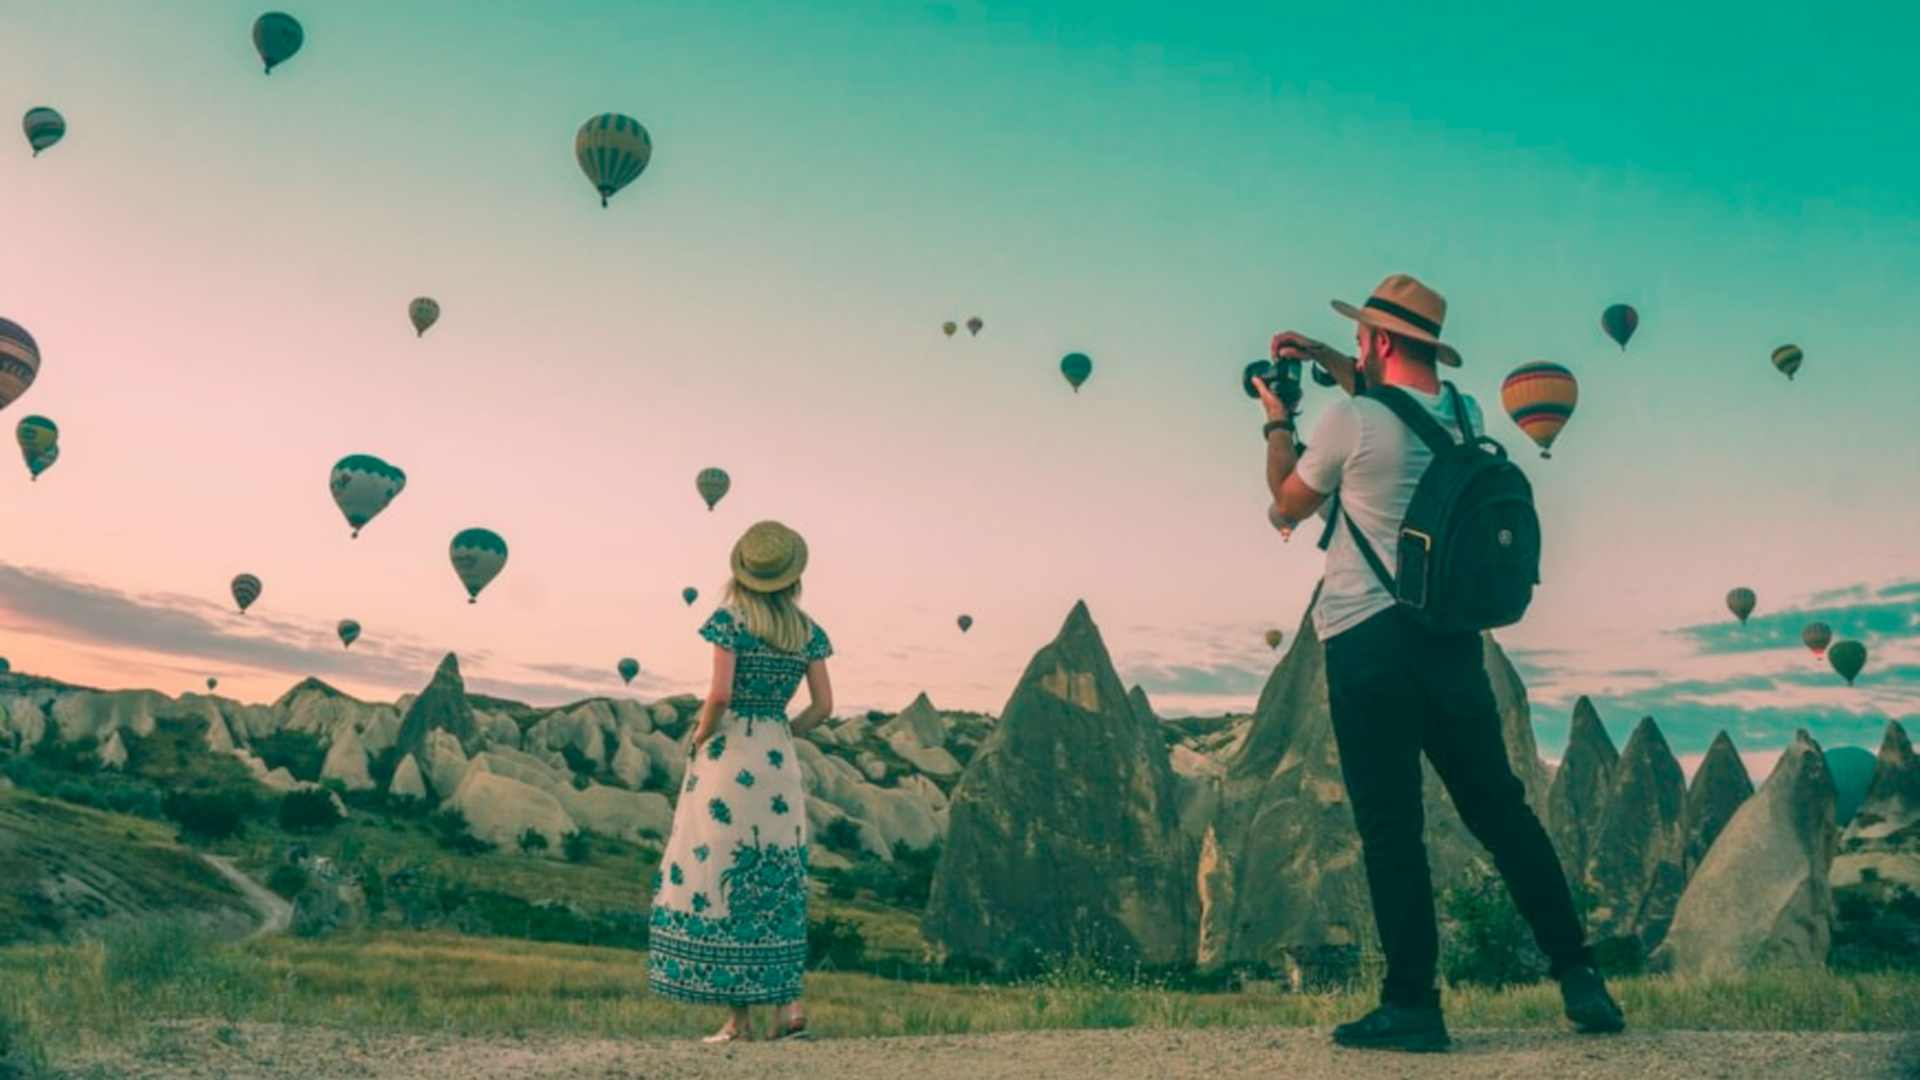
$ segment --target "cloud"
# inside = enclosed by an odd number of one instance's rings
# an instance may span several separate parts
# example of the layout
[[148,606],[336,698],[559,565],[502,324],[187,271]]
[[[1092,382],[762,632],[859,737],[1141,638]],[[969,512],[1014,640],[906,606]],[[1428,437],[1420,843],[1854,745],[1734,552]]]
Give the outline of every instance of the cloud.
[[1743,624],[1731,619],[1683,628],[1678,632],[1707,653],[1751,652],[1783,648],[1803,648],[1799,633],[1808,622],[1819,621],[1829,624],[1836,640],[1851,638],[1868,642],[1920,635],[1920,582],[1907,582],[1885,587],[1874,594],[1865,585],[1839,591],[1854,603],[1840,604],[1833,600],[1817,601],[1813,606],[1757,615]]
[[1234,665],[1172,665],[1168,666],[1125,666],[1119,672],[1123,684],[1130,686],[1137,684],[1151,697],[1195,697],[1233,696],[1239,698],[1257,695],[1271,675],[1271,667],[1256,668]]

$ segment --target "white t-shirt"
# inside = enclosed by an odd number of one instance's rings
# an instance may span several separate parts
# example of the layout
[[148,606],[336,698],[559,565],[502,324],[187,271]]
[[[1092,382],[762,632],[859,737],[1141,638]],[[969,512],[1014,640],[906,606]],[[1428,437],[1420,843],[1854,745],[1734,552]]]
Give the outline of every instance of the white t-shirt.
[[[1308,439],[1308,448],[1294,471],[1313,490],[1329,496],[1339,491],[1341,518],[1352,518],[1390,575],[1397,575],[1397,535],[1411,498],[1433,455],[1430,449],[1387,405],[1369,398],[1341,396],[1328,406]],[[1320,640],[1325,641],[1395,604],[1357,547],[1344,521],[1339,521],[1329,546],[1326,570],[1312,620]],[[1449,396],[1400,387],[1434,417],[1451,436],[1460,437]],[[1485,434],[1483,416],[1472,395],[1460,394],[1475,434]]]

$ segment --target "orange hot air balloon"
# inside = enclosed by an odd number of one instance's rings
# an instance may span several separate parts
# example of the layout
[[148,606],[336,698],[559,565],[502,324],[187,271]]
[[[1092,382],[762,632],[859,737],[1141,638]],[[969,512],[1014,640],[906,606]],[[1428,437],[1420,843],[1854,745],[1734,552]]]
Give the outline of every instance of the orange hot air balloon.
[[1823,622],[1814,622],[1806,625],[1801,632],[1801,640],[1813,653],[1816,658],[1823,658],[1832,638],[1831,628]]
[[1751,588],[1738,587],[1729,591],[1726,598],[1726,604],[1730,611],[1737,616],[1742,624],[1746,622],[1757,604],[1757,596]]
[[1558,364],[1542,361],[1524,364],[1508,375],[1502,386],[1502,404],[1517,426],[1542,449],[1542,458],[1550,458],[1551,446],[1574,412],[1578,397],[1578,383],[1571,371]]

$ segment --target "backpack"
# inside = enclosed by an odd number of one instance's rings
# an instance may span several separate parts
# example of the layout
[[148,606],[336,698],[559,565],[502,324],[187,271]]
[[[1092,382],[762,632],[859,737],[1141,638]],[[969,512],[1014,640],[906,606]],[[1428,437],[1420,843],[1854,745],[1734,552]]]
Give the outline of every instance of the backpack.
[[[1385,404],[1433,451],[1433,460],[1418,482],[1397,535],[1398,582],[1387,570],[1349,514],[1346,524],[1359,550],[1388,593],[1421,624],[1435,633],[1476,632],[1515,624],[1523,617],[1538,581],[1541,535],[1529,481],[1497,442],[1473,430],[1457,390],[1449,382],[1444,386],[1463,437],[1459,443],[1422,407],[1397,386],[1370,387],[1364,395]],[[1326,550],[1340,514],[1337,491],[1319,547]]]

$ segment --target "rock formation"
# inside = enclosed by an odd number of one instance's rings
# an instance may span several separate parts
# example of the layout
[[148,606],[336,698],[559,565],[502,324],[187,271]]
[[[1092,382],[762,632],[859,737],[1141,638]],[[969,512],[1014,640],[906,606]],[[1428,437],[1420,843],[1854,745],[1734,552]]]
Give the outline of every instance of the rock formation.
[[442,661],[425,691],[412,701],[406,710],[396,741],[397,750],[400,755],[420,753],[425,748],[428,732],[445,731],[457,740],[463,754],[469,758],[484,748],[480,726],[467,696],[456,656],[450,652]]
[[1688,788],[1682,818],[1682,832],[1684,840],[1683,874],[1690,879],[1728,822],[1754,791],[1748,772],[1728,734],[1722,730],[1717,735]]
[[1920,755],[1916,755],[1903,726],[1897,722],[1889,722],[1878,757],[1877,767],[1865,800],[1849,825],[1844,838],[1846,849],[1852,851],[1872,849],[1920,851]]
[[1682,866],[1685,846],[1681,822],[1686,787],[1683,772],[1654,720],[1647,716],[1635,727],[1618,762],[1598,830],[1591,837],[1584,883],[1589,906],[1589,926],[1596,939],[1635,937],[1649,950],[1663,938],[1686,880]]
[[1590,840],[1598,831],[1608,796],[1612,789],[1619,754],[1589,698],[1581,696],[1574,707],[1567,748],[1549,788],[1547,824],[1569,882],[1581,882],[1589,859]]
[[1177,964],[1191,960],[1196,942],[1195,851],[1177,827],[1173,773],[1161,730],[1135,713],[1084,602],[1073,607],[1056,639],[1035,654],[994,729],[971,760],[951,797],[947,843],[934,876],[922,930],[954,958],[1018,969],[1050,957],[1085,953],[1114,963]]
[[1824,967],[1830,944],[1834,905],[1829,876],[1838,840],[1834,817],[1834,786],[1819,746],[1802,730],[1760,790],[1743,804],[1709,850],[1683,895],[1663,946],[1654,954],[1655,968],[1693,976],[1724,976],[1766,966]]

